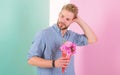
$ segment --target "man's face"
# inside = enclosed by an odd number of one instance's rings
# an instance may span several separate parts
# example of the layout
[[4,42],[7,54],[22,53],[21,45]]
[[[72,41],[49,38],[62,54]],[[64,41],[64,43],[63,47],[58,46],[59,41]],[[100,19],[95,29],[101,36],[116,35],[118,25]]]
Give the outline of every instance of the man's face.
[[59,15],[58,22],[57,21],[58,27],[62,30],[64,30],[68,28],[73,21],[74,15],[73,13],[64,9],[64,10],[61,11]]

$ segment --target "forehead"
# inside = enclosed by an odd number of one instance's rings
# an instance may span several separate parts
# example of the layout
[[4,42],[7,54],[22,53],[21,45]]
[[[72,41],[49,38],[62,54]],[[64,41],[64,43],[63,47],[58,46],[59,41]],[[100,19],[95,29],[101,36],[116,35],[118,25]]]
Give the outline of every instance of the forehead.
[[73,13],[69,11],[64,9],[65,10],[62,10],[60,14],[67,18],[72,19],[74,18],[74,14]]

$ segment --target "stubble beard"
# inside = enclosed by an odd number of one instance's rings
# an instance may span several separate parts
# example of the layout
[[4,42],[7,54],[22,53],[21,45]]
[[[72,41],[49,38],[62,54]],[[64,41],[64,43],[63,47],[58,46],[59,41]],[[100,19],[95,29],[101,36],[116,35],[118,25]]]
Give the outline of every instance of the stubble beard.
[[68,29],[68,25],[67,27],[66,24],[62,22],[57,22],[57,24],[60,29],[60,30],[64,30]]

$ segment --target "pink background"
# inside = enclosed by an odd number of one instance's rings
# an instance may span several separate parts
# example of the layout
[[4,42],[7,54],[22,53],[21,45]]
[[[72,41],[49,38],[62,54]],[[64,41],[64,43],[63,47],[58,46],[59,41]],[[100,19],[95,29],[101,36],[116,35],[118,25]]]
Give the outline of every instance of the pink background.
[[[71,4],[72,3],[76,4],[79,8],[79,16],[87,22],[89,26],[93,29],[96,34],[98,38],[98,42],[82,47],[78,47],[78,50],[76,54],[75,55],[75,67],[76,75],[120,75],[120,40],[120,0],[71,0]],[[80,33],[82,32],[76,24],[73,24],[70,29],[75,31],[76,32]]]

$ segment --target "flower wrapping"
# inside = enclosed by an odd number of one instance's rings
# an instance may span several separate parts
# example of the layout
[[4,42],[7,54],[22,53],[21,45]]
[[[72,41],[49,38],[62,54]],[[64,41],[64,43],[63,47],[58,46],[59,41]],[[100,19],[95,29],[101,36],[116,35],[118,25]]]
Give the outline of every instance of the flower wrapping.
[[[69,41],[66,41],[60,48],[60,49],[62,52],[62,56],[68,58],[70,61],[71,56],[76,52],[76,44],[73,43]],[[62,73],[66,72],[65,71],[65,68],[62,67]]]

